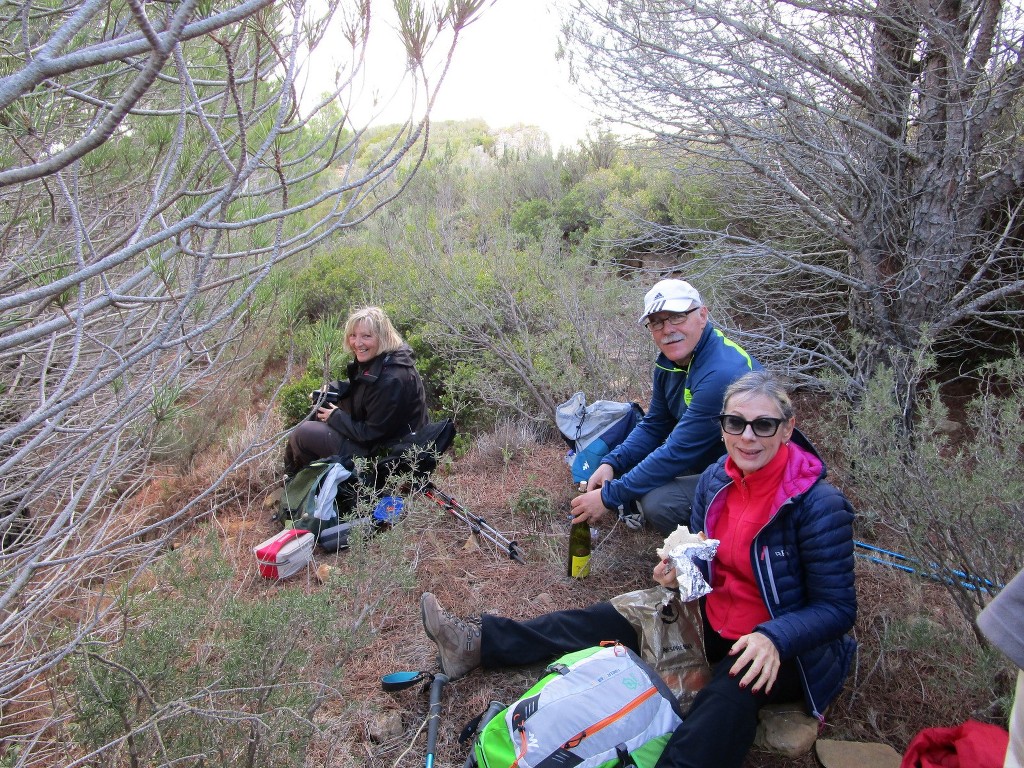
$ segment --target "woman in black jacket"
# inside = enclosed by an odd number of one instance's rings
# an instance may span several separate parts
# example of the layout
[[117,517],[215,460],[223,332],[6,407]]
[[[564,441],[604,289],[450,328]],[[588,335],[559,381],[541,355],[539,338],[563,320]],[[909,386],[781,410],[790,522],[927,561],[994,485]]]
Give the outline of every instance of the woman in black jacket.
[[347,381],[332,384],[341,393],[337,405],[326,403],[317,409],[315,419],[302,422],[291,432],[285,452],[285,472],[291,476],[315,459],[336,455],[355,457],[371,456],[427,423],[427,409],[423,384],[415,367],[413,354],[382,309],[370,306],[359,309],[350,314],[345,325],[345,348],[355,358],[347,367]]

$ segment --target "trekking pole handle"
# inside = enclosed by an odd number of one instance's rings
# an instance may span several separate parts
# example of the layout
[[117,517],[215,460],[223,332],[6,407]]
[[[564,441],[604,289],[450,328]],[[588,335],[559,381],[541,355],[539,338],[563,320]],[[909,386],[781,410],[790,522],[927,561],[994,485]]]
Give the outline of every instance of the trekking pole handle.
[[434,762],[434,753],[438,730],[441,691],[450,678],[442,673],[436,673],[430,687],[430,701],[428,713],[428,728],[427,741],[426,768],[433,768]]
[[[486,724],[502,710],[506,707],[502,702],[495,700],[491,700],[487,709],[481,717],[476,729],[478,736]],[[468,755],[463,768],[472,768],[477,765],[475,751],[471,744],[469,756]]]

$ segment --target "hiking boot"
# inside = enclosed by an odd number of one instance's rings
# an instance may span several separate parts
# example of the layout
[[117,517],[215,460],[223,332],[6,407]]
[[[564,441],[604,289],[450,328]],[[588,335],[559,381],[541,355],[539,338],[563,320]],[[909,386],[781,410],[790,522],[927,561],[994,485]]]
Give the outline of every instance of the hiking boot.
[[421,615],[426,634],[437,646],[442,672],[452,680],[458,679],[481,664],[481,629],[477,624],[457,618],[442,609],[432,593],[427,592],[421,596]]

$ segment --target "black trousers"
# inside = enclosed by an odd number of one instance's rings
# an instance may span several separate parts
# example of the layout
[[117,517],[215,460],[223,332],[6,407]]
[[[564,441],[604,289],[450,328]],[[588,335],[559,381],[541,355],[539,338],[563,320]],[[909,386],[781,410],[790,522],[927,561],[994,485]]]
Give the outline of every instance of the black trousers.
[[[687,717],[673,734],[656,768],[740,768],[755,738],[759,709],[766,704],[803,700],[802,688],[795,662],[783,662],[771,693],[754,693],[738,686],[742,675],[731,676],[730,671],[734,661],[727,653],[734,641],[723,639],[708,626],[705,619],[705,647],[714,674],[708,684],[699,692]],[[630,623],[608,603],[598,603],[585,609],[552,612],[523,622],[486,614],[481,619],[481,661],[484,668],[531,664],[551,660],[563,654],[614,639],[638,653],[638,638]]]
[[488,614],[481,616],[481,663],[484,668],[524,665],[553,660],[561,655],[599,644],[603,641],[617,641],[639,653],[637,636],[631,624],[607,602],[601,602],[584,609],[552,612],[523,622]]

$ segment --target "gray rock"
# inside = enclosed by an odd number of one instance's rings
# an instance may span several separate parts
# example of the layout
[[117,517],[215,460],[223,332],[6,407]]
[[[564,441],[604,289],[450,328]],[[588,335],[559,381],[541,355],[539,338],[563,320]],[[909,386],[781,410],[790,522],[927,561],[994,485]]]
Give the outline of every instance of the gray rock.
[[815,748],[818,759],[825,768],[899,768],[902,761],[901,755],[889,745],[878,743],[838,741],[823,739],[816,742]]
[[818,736],[819,726],[818,720],[807,714],[800,703],[765,705],[759,712],[759,723],[755,739],[755,746],[775,752],[790,758],[799,757],[809,752]]
[[400,736],[403,732],[403,727],[401,713],[397,712],[385,712],[376,714],[368,724],[368,735],[371,741],[375,743],[383,743]]

